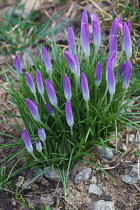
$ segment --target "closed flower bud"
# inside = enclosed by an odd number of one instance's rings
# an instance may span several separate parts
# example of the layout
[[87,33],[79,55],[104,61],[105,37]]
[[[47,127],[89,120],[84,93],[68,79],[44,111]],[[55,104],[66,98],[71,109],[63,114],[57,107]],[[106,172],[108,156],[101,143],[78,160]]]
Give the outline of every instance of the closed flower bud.
[[89,30],[88,23],[82,23],[81,26],[81,43],[82,49],[86,58],[88,58],[90,55],[90,35]]
[[74,124],[74,122],[72,110],[70,101],[66,101],[65,110],[67,123],[71,128]]
[[112,53],[114,50],[117,55],[117,39],[115,35],[112,35],[110,40],[109,47],[109,53]]
[[70,54],[74,55],[76,53],[75,44],[75,39],[73,30],[70,26],[68,29],[68,42],[69,50]]
[[43,58],[46,68],[47,74],[48,72],[51,76],[52,74],[52,69],[51,60],[47,50],[45,46],[43,46],[42,49],[42,54]]
[[121,16],[120,18],[113,19],[115,20],[112,22],[112,23],[110,31],[110,39],[112,35],[115,35],[116,37],[118,29],[120,22],[121,24],[122,18]]
[[46,108],[50,115],[54,117],[55,115],[53,108],[47,103],[46,104]]
[[42,94],[44,93],[44,85],[43,84],[41,72],[38,70],[37,69],[36,76],[36,80],[37,88],[39,93]]
[[23,133],[21,134],[23,134],[23,138],[24,140],[25,146],[28,152],[31,154],[33,153],[33,149],[31,141],[28,133],[26,129],[23,129]]
[[39,122],[41,121],[39,113],[38,108],[35,102],[34,103],[31,99],[27,98],[29,99],[26,99],[26,103],[31,114],[34,119],[35,120]]
[[66,100],[70,101],[72,96],[71,90],[71,86],[69,78],[67,75],[65,75],[63,81],[63,87],[64,93]]
[[99,87],[98,86],[100,85],[102,76],[102,67],[99,61],[96,65],[94,76],[95,78],[95,86]]
[[130,61],[126,61],[124,70],[123,83],[123,89],[127,89],[129,86],[130,79],[132,74],[132,65]]
[[42,152],[42,146],[40,141],[36,141],[35,143],[36,147],[36,149],[38,152]]
[[77,74],[77,66],[75,60],[71,54],[67,51],[64,51],[64,55],[68,65],[72,72],[72,73]]
[[52,80],[46,79],[46,88],[47,94],[51,104],[55,107],[57,107],[58,102],[57,99],[57,98],[54,87],[51,81]]
[[123,42],[124,48],[126,55],[128,61],[131,57],[132,53],[132,46],[130,34],[130,31],[126,23],[123,23]]
[[122,63],[122,64],[119,69],[117,74],[116,79],[118,79],[122,76],[125,66],[126,62]]
[[38,135],[41,141],[45,141],[46,139],[46,134],[44,129],[43,128],[39,128],[41,129],[38,129]]
[[29,88],[32,93],[35,93],[36,91],[35,86],[33,80],[31,76],[27,71],[26,73],[26,81]]
[[112,95],[113,96],[115,92],[115,79],[113,70],[111,65],[109,66],[108,75],[108,88],[110,95]]
[[90,97],[89,91],[87,78],[85,74],[83,72],[81,75],[81,87],[84,100],[87,101],[91,98]]
[[18,55],[15,55],[14,64],[15,69],[18,74],[21,74],[22,72],[22,66],[19,58]]

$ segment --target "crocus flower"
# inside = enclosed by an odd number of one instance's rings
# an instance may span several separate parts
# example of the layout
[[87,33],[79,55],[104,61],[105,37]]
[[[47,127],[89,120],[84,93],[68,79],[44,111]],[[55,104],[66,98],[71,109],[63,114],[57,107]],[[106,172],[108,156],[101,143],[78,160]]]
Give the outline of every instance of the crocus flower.
[[27,98],[29,99],[26,99],[26,103],[31,114],[34,119],[35,120],[39,122],[41,121],[39,113],[38,108],[35,102],[34,103],[31,99]]
[[55,116],[54,110],[53,109],[47,102],[46,104],[46,108],[49,113],[51,116]]
[[52,69],[51,60],[47,50],[45,46],[43,46],[42,49],[42,54],[43,58],[46,68],[47,74],[48,72],[51,76],[52,74]]
[[100,24],[99,20],[97,16],[91,13],[90,15],[92,24],[92,27],[94,39],[95,50],[95,54],[97,54],[99,50],[101,43],[101,33]]
[[68,42],[69,50],[70,54],[74,55],[76,53],[75,44],[75,39],[73,30],[70,26],[68,29]]
[[95,78],[95,86],[98,87],[100,85],[102,76],[102,67],[99,61],[96,65],[94,76]]
[[[116,53],[114,50],[108,57],[108,59],[106,65],[106,81],[108,81],[108,72],[110,68],[113,70],[114,66],[115,66],[116,58]],[[112,67],[110,67],[110,66],[111,66]]]
[[27,72],[26,73],[26,81],[28,86],[30,90],[33,94],[37,92],[36,91],[34,83],[31,75]]
[[121,24],[122,18],[123,17],[118,17],[120,18],[115,18],[113,22],[112,23],[110,31],[110,39],[112,35],[115,35],[116,37],[118,29],[120,22]]
[[51,104],[55,107],[57,107],[58,102],[57,99],[57,98],[54,87],[50,79],[46,79],[46,88],[47,94]]
[[85,74],[83,72],[81,75],[81,87],[84,100],[87,101],[91,98],[90,97],[89,91],[87,78]]
[[36,147],[36,150],[41,153],[42,153],[42,146],[40,141],[36,141],[35,143]]
[[80,75],[80,66],[78,57],[75,53],[74,58],[77,68],[77,73],[76,74],[79,79]]
[[23,133],[22,131],[24,142],[27,150],[31,155],[33,153],[33,149],[31,141],[28,133],[26,129],[23,129]]
[[63,81],[63,88],[65,97],[67,101],[70,101],[72,96],[71,90],[71,86],[69,78],[67,75],[65,75]]
[[86,24],[84,23],[88,24],[88,17],[86,9],[85,11],[84,9],[81,20],[81,24]]
[[124,49],[126,54],[127,60],[129,60],[132,54],[132,45],[131,41],[130,32],[128,27],[126,23],[121,24],[123,25],[123,41]]
[[77,66],[75,60],[71,54],[67,51],[64,51],[64,55],[68,65],[72,72],[72,73],[77,74]]
[[127,89],[129,85],[130,80],[132,73],[132,65],[130,61],[126,61],[124,71],[123,82],[123,86],[122,84],[123,89]]
[[72,110],[70,101],[66,101],[65,108],[65,110],[67,123],[71,128],[74,124],[74,122]]
[[38,135],[41,141],[45,141],[46,139],[46,134],[44,129],[43,128],[39,128],[41,129],[38,129]]
[[130,32],[131,32],[131,27],[132,29],[131,22],[129,19],[127,22],[126,20],[126,23]]
[[41,72],[38,70],[37,69],[36,76],[36,82],[38,90],[38,92],[42,95],[44,92],[44,85],[43,84]]
[[120,67],[116,76],[116,79],[118,79],[122,76],[125,66],[126,62],[122,63],[122,65]]
[[115,82],[114,73],[111,65],[110,64],[108,71],[108,81],[107,79],[108,83],[108,89],[111,96],[113,96],[115,92]]
[[88,23],[82,23],[81,26],[81,43],[82,49],[86,58],[88,58],[90,55],[90,35],[89,30]]
[[14,62],[14,66],[16,70],[17,73],[20,74],[22,73],[22,66],[19,58],[17,54],[15,56]]
[[117,55],[117,39],[115,35],[112,35],[110,39],[109,48],[109,53],[112,53],[114,50]]

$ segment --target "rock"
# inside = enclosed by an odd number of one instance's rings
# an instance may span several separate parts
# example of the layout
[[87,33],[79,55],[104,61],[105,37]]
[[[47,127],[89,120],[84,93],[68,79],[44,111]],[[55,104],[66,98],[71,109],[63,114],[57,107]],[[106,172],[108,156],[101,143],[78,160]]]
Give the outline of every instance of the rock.
[[99,187],[95,184],[90,184],[89,189],[89,191],[87,192],[95,194],[100,196],[100,195],[104,194],[103,193],[100,187]]
[[[34,171],[33,170],[32,177],[34,178],[39,175],[39,174],[43,172],[43,170],[42,169],[38,169]],[[43,178],[43,174],[39,176],[35,181],[37,182],[41,182],[41,181]]]
[[102,200],[98,200],[100,201],[96,201],[92,209],[93,210],[115,210],[114,206],[114,202],[106,201]]
[[[58,169],[54,168],[55,169],[51,169],[47,171],[43,174],[46,178],[52,181],[56,181],[56,182],[60,181],[60,177]],[[45,170],[51,168],[49,167],[45,167],[44,170],[45,172]]]
[[91,175],[92,169],[91,168],[88,168],[84,169],[76,175],[75,179],[75,183],[78,183],[80,181],[84,181],[89,179]]
[[97,177],[96,176],[92,176],[91,180],[90,181],[91,183],[96,184],[97,182]]
[[121,177],[122,181],[126,183],[132,185],[130,184],[134,184],[137,183],[139,179],[138,176],[139,175],[136,175],[132,176],[127,174],[125,175],[121,175]]
[[128,138],[129,143],[134,143],[135,139],[135,135],[134,134],[130,134]]
[[110,159],[114,156],[113,151],[111,148],[105,148],[103,147],[100,151],[100,155],[101,157],[109,160]]
[[124,153],[127,149],[126,145],[123,143],[122,144],[122,148],[121,148],[123,152],[124,150]]

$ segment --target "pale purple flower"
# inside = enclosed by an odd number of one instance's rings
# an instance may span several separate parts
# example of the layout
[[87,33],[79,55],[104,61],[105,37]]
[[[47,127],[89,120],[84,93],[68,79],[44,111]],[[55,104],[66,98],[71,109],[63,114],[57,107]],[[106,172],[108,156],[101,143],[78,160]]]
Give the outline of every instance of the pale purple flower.
[[28,152],[32,154],[33,153],[33,149],[31,141],[28,133],[26,129],[23,129],[22,133],[25,145],[26,148]]
[[39,113],[38,108],[35,102],[34,103],[31,99],[27,98],[29,99],[26,99],[26,105],[27,105],[29,110],[31,114],[34,119],[35,120],[39,122],[41,121]]
[[106,65],[106,81],[108,81],[108,72],[110,68],[111,65],[112,71],[115,65],[116,59],[116,53],[114,50],[108,57],[108,59]]
[[36,82],[38,90],[39,93],[42,94],[44,93],[44,87],[41,73],[39,70],[37,70],[36,75]]
[[70,101],[66,101],[65,107],[65,111],[67,123],[71,128],[74,124],[74,122],[72,110]]
[[71,90],[71,86],[69,77],[66,75],[65,74],[63,81],[63,88],[65,97],[67,101],[70,101],[72,96]]
[[100,85],[102,77],[102,67],[99,61],[96,65],[95,70],[94,76],[95,78],[95,86],[99,87],[98,86]]
[[32,93],[36,93],[36,91],[34,83],[31,75],[27,72],[26,72],[25,76],[26,74],[26,81],[29,88]]
[[47,74],[48,72],[51,76],[52,74],[52,66],[50,57],[47,50],[45,46],[43,46],[42,49],[42,54],[43,58],[46,68]]
[[74,55],[76,53],[75,44],[75,38],[73,30],[70,26],[68,29],[68,42],[69,50],[70,54]]
[[111,65],[110,64],[108,71],[108,81],[107,79],[108,84],[108,88],[110,95],[112,95],[113,96],[115,92],[115,79],[113,70]]
[[94,39],[95,50],[95,54],[97,54],[99,50],[101,43],[101,33],[100,24],[99,20],[97,16],[91,13],[90,15],[92,24],[93,35]]
[[122,76],[125,66],[126,62],[123,62],[118,71],[117,76],[116,74],[116,79],[118,79]]
[[16,70],[17,73],[20,74],[22,73],[22,66],[19,58],[17,54],[15,56],[14,62],[14,66]]
[[132,29],[131,22],[129,19],[127,22],[126,20],[126,23],[130,32],[131,32],[131,27]]
[[64,51],[64,55],[68,65],[72,72],[72,73],[77,74],[77,66],[75,60],[71,54],[67,51]]
[[42,153],[42,147],[41,142],[37,140],[35,143],[36,147],[36,149],[37,151]]
[[110,39],[109,46],[109,53],[112,53],[114,50],[117,55],[117,39],[115,35],[112,35]]
[[51,104],[55,107],[57,107],[58,103],[57,98],[54,87],[50,79],[46,79],[46,89],[49,100]]
[[88,24],[88,17],[86,9],[85,11],[84,9],[81,20],[81,24],[85,23]]
[[75,53],[74,58],[77,68],[77,74],[76,72],[77,77],[80,77],[80,66],[78,57]]
[[38,129],[38,135],[41,141],[45,141],[46,139],[46,134],[44,129],[43,128],[39,128],[41,129]]
[[90,35],[89,30],[88,23],[82,23],[81,26],[81,43],[82,49],[86,58],[88,58],[90,55]]
[[46,104],[46,108],[49,114],[54,117],[55,115],[53,108],[47,103]]
[[131,41],[130,32],[128,27],[126,23],[123,23],[123,41],[124,49],[126,54],[127,60],[129,60],[132,54],[132,45]]
[[120,18],[115,18],[113,22],[112,23],[110,31],[110,39],[112,35],[115,35],[116,37],[119,25],[122,21],[122,17],[118,17]]
[[123,82],[123,86],[122,84],[123,89],[127,89],[129,86],[130,79],[132,74],[132,65],[130,61],[126,61],[124,71]]
[[86,76],[83,72],[81,75],[81,87],[84,100],[87,101],[91,98],[90,97],[88,85],[88,81]]

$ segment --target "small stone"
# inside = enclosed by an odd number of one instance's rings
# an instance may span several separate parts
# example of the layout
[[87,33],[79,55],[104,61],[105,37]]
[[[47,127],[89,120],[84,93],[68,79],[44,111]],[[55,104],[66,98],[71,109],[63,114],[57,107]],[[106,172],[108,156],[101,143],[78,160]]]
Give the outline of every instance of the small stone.
[[139,179],[138,176],[138,175],[131,176],[127,174],[125,175],[121,175],[121,177],[122,181],[126,183],[131,185],[137,183]]
[[75,179],[75,183],[78,183],[80,181],[84,181],[89,179],[91,175],[92,169],[91,168],[88,168],[84,169],[76,175]]
[[91,183],[96,184],[97,182],[97,177],[96,176],[92,176],[91,180],[90,181]]
[[[32,175],[33,177],[34,178],[43,172],[43,170],[41,169],[36,169],[38,170],[34,171]],[[43,174],[39,176],[35,181],[37,182],[41,182],[42,178],[43,178]]]
[[135,135],[134,134],[130,134],[128,138],[129,143],[133,143],[135,140]]
[[104,194],[103,193],[100,187],[99,187],[95,184],[90,184],[89,189],[89,193],[92,193],[100,196],[100,195]]
[[123,152],[124,150],[124,153],[127,149],[126,145],[123,143],[122,144],[122,148],[121,148]]
[[51,167],[46,167],[45,166],[44,171],[47,170],[46,173],[45,171],[43,175],[48,179],[52,181],[56,181],[56,182],[60,181],[60,177],[58,169],[54,168],[55,169],[46,170],[50,168]]
[[107,201],[101,200],[97,201],[96,201],[93,208],[91,209],[94,210],[115,210],[114,203],[114,202]]
[[113,151],[113,150],[109,148],[105,148],[103,147],[100,151],[100,155],[101,157],[109,160],[110,159],[114,156]]

